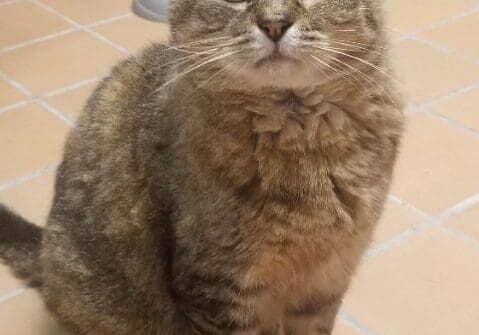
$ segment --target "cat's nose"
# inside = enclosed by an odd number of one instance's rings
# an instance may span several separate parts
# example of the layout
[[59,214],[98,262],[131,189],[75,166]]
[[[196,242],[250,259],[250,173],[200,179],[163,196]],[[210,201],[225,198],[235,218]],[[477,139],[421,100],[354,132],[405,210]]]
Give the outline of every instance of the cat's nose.
[[279,20],[275,21],[269,20],[258,20],[258,25],[260,28],[272,41],[277,42],[283,37],[286,32],[292,25],[292,23],[288,21],[284,20]]

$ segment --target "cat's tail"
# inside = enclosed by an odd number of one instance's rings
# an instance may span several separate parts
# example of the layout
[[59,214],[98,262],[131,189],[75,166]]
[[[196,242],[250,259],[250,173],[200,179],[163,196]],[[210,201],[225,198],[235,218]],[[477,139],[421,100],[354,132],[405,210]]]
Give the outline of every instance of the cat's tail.
[[43,232],[41,227],[34,225],[11,211],[4,206],[0,204],[0,260],[3,260],[6,265],[10,266],[16,276],[24,280],[31,286],[37,286],[41,285],[41,268],[39,258],[41,244]]

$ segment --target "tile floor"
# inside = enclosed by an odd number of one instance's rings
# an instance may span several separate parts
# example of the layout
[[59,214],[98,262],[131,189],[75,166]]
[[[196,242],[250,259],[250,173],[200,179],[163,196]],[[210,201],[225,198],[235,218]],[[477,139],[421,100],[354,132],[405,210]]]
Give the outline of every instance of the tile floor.
[[[342,309],[335,335],[471,335],[479,333],[479,41],[479,0],[387,0],[395,62],[409,100],[408,114],[409,122],[391,196],[375,240],[353,284]],[[64,138],[96,83],[118,60],[153,40],[166,40],[168,33],[167,26],[144,21],[133,16],[129,11],[130,0],[42,0],[22,1],[0,0],[0,200],[41,225],[45,220],[53,190],[54,170],[60,159]],[[55,335],[64,334],[45,311],[36,293],[25,288],[0,265],[0,334],[18,335]]]

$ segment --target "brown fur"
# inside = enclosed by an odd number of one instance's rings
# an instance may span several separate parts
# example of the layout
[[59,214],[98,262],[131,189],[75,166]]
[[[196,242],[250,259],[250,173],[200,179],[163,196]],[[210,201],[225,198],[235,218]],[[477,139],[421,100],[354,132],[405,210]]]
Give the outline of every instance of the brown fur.
[[[204,334],[330,334],[339,304],[381,213],[389,186],[403,124],[401,107],[389,75],[380,11],[375,0],[309,0],[299,1],[259,0],[232,4],[222,0],[176,0],[172,12],[172,47],[156,45],[118,65],[91,97],[67,143],[63,162],[58,171],[54,203],[43,237],[39,265],[42,282],[40,290],[49,309],[75,334],[150,334],[173,335]],[[264,58],[265,47],[254,46],[262,37],[254,29],[257,18],[272,20],[279,18],[296,23],[296,48],[287,50],[297,61],[279,65]],[[306,42],[318,43],[331,40],[350,41],[325,44],[340,54],[316,49]],[[314,60],[321,58],[329,67]],[[237,39],[249,35],[247,42]]]

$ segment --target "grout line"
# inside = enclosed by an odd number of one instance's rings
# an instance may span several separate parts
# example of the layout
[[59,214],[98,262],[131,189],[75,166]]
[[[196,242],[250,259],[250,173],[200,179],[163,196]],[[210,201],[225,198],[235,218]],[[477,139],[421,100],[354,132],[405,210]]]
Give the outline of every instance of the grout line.
[[430,228],[433,224],[432,220],[427,219],[419,223],[396,235],[388,240],[377,245],[369,249],[363,257],[363,262],[368,262],[374,259],[388,251],[403,244],[405,242],[422,232]]
[[457,129],[463,130],[475,136],[479,136],[479,130],[473,127],[458,121],[449,118],[432,110],[429,110],[425,109],[420,112],[423,114],[428,115],[445,123],[454,128],[459,128]]
[[430,107],[442,102],[444,102],[460,95],[463,94],[467,93],[477,88],[479,88],[479,82],[475,82],[475,83],[453,90],[448,93],[432,98],[424,102],[419,104],[419,109],[424,108]]
[[7,82],[18,90],[23,94],[29,97],[32,97],[33,95],[27,88],[18,82],[2,71],[0,71],[0,79],[2,79]]
[[459,239],[469,245],[479,250],[479,240],[460,230],[450,226],[451,225],[442,225],[438,228],[440,229],[444,232],[445,232]]
[[41,99],[40,98],[37,102],[37,103],[52,114],[56,116],[60,119],[62,120],[71,127],[73,127],[75,123],[69,116],[65,115],[65,114],[49,104],[45,101]]
[[101,34],[91,29],[85,27],[83,30],[88,33],[92,36],[96,38],[96,39],[104,42],[110,46],[121,52],[122,54],[126,55],[130,55],[131,53],[128,49],[110,40]]
[[467,62],[474,64],[479,65],[479,61],[475,58],[462,53],[461,50],[460,50],[446,46],[430,40],[419,37],[410,37],[409,39],[426,45],[439,51],[441,51],[450,55],[453,55],[461,59],[462,61]]
[[[4,47],[0,49],[0,54],[8,52],[30,46],[53,39],[58,37],[77,32],[84,30],[79,26],[75,26],[75,27],[67,29],[54,33],[50,34],[37,38],[26,41],[16,44]],[[125,14],[98,21],[85,26],[87,29],[92,28],[108,23],[117,21],[126,18],[134,16],[133,12]],[[67,22],[71,24],[71,22]]]
[[71,85],[66,86],[46,93],[41,96],[43,98],[48,98],[63,94],[76,89],[86,86],[90,84],[96,83],[101,80],[102,80],[103,77],[94,77],[92,78],[80,81]]
[[0,78],[8,82],[8,83],[16,88],[29,98],[30,98],[31,102],[35,102],[40,105],[49,112],[62,120],[70,126],[73,126],[73,121],[68,117],[61,112],[56,109],[48,104],[42,97],[36,96],[29,90],[23,85],[12,78],[4,72],[0,71]]
[[39,98],[31,97],[30,99],[22,101],[22,102],[7,106],[0,109],[0,115],[11,111],[16,109],[27,105],[31,103],[34,103],[42,107],[48,112],[54,115],[64,121],[67,125],[72,126],[75,124],[73,120],[62,112],[52,106],[45,101]]
[[341,310],[338,314],[339,319],[348,326],[352,328],[360,334],[363,335],[379,335],[379,334],[372,331],[355,319],[353,317],[343,310]]
[[[59,12],[53,8],[37,0],[27,0],[31,3],[35,4],[49,12],[59,16],[74,27],[68,30],[37,39],[33,41],[26,42],[16,46],[21,47],[33,44],[75,31],[85,31],[93,37],[100,40],[124,54],[128,55],[130,52],[122,46],[117,44],[100,34],[87,27],[82,25]],[[71,127],[74,123],[70,118],[60,111],[53,107],[43,99],[47,96],[51,96],[58,92],[64,92],[69,90],[68,86],[42,96],[36,96],[31,92],[27,88],[4,73],[0,72],[0,77],[12,85],[29,98],[30,102],[36,102],[48,111],[69,125]],[[0,113],[11,110],[17,107],[22,106],[28,102],[23,102],[0,108]],[[89,79],[73,85],[70,85],[75,88],[94,81],[96,79]],[[127,14],[108,19],[110,20],[119,19],[127,16],[125,15]],[[9,50],[9,51],[13,50],[13,46],[7,50]]]
[[399,39],[404,40],[416,37],[421,34],[435,29],[439,28],[463,18],[474,14],[479,11],[479,5],[475,5],[467,10],[458,14],[436,21],[430,24],[415,31],[408,33],[402,34],[403,36]]
[[[25,94],[28,96],[24,100],[13,104],[2,107],[0,107],[0,114],[22,107],[30,103],[38,103],[40,104],[43,99],[45,99],[67,93],[76,89],[92,84],[96,83],[102,80],[105,77],[94,77],[92,78],[86,79],[70,85],[68,85],[41,95],[39,98],[34,96],[30,94]],[[65,118],[71,121],[71,118],[67,117],[62,113],[62,118]],[[5,78],[6,81],[10,81],[9,80]],[[4,77],[0,77],[0,78],[4,79]]]
[[[450,17],[440,20],[410,33],[395,32],[402,36],[400,36],[392,41],[395,44],[410,39],[429,46],[435,49],[458,57],[460,60],[479,65],[479,60],[463,53],[461,50],[433,41],[421,36],[420,35],[428,31],[442,27],[468,16],[476,14],[479,10],[479,5],[475,5],[466,11]],[[445,94],[441,94],[423,103],[418,103],[416,107],[409,110],[413,113],[420,113],[424,112],[429,115],[435,118],[439,118],[443,121],[456,128],[478,135],[479,131],[473,127],[470,127],[462,122],[456,121],[433,111],[428,111],[427,108],[436,104],[447,101],[461,94],[466,93],[474,89],[479,87],[479,82],[474,83],[458,89],[453,90]]]
[[20,2],[24,1],[22,0],[12,0],[8,1],[0,2],[0,7],[3,6],[14,4]]
[[448,208],[437,216],[437,220],[444,221],[455,215],[459,214],[479,204],[479,193],[476,194],[471,196],[470,196],[453,206]]
[[26,290],[26,288],[24,287],[20,287],[4,294],[1,294],[0,297],[0,304],[4,303],[5,302],[23,294]]
[[0,114],[2,114],[11,110],[13,110],[24,106],[32,102],[34,100],[23,100],[23,101],[9,105],[0,108]]
[[438,226],[442,227],[447,220],[453,216],[461,213],[478,204],[479,204],[479,193],[477,193],[440,212],[439,214],[431,216],[427,214],[408,202],[395,196],[390,195],[390,199],[404,205],[418,213],[422,213],[423,220],[419,223],[400,233],[388,240],[368,250],[363,258],[366,263],[387,251],[402,244],[406,241],[422,232]]
[[74,28],[70,28],[65,30],[64,30],[37,38],[16,44],[9,46],[0,49],[0,54],[19,49],[29,46],[37,44],[55,38],[69,34],[73,33],[80,30]]
[[88,33],[93,37],[106,43],[110,46],[116,49],[124,54],[130,54],[129,50],[122,46],[110,40],[104,36],[98,33],[84,25],[81,24],[69,17],[63,14],[52,7],[38,0],[28,0],[33,3],[34,3],[48,11],[60,17],[71,24],[76,28],[80,30],[84,31]]
[[131,12],[129,13],[128,13],[113,17],[105,19],[86,25],[86,27],[90,28],[94,28],[98,26],[124,19],[127,18],[136,16]]
[[414,212],[423,219],[426,219],[430,217],[430,215],[411,204],[403,199],[400,198],[390,193],[388,197],[391,202],[392,202],[398,205],[400,205]]
[[44,176],[55,171],[56,171],[57,168],[59,164],[58,163],[54,163],[43,167],[29,174],[15,178],[12,180],[2,185],[0,185],[0,193],[8,190],[15,187],[32,180],[39,177]]
[[422,113],[445,122],[452,127],[460,129],[468,132],[476,136],[479,136],[479,131],[478,129],[463,122],[455,120],[439,113],[434,110],[434,107],[438,104],[448,101],[463,94],[470,92],[475,89],[479,88],[479,81],[449,92],[445,94],[439,95],[427,101],[417,104],[413,103],[407,106],[406,112],[408,112],[411,114]]
[[434,107],[439,104],[450,100],[463,94],[465,94],[479,88],[479,82],[475,82],[475,83],[465,86],[442,95],[439,95],[429,100],[419,104],[407,107],[411,114],[422,113],[447,123],[451,126],[468,132],[476,136],[479,136],[479,129],[478,129],[463,122],[455,120],[440,113],[436,112]]

